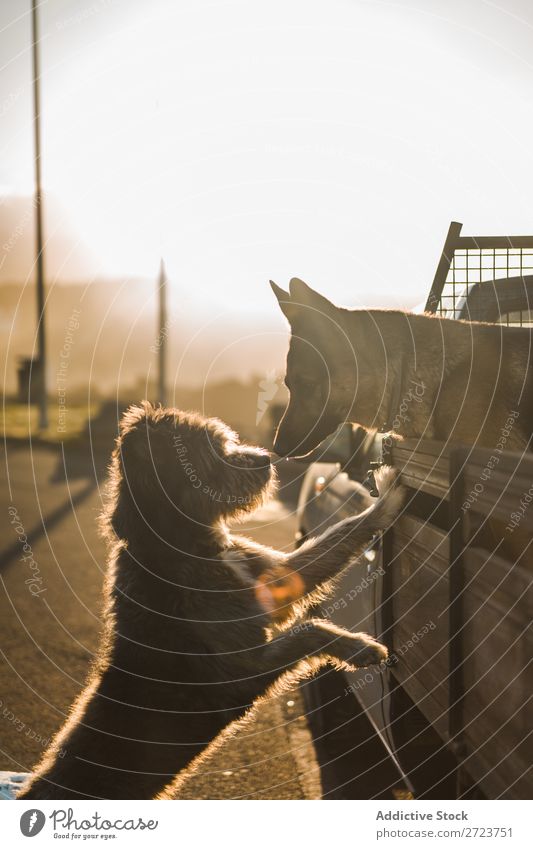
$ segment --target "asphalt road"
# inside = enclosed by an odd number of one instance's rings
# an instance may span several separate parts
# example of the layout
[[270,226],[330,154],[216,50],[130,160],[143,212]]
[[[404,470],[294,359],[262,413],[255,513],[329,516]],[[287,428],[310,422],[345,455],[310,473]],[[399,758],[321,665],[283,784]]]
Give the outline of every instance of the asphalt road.
[[[9,445],[0,470],[1,555],[0,559],[0,769],[29,772],[68,713],[69,706],[82,687],[97,645],[100,626],[100,597],[107,552],[96,531],[96,520],[101,504],[101,493],[91,464],[73,455],[64,457],[59,449]],[[216,751],[185,784],[180,795],[190,799],[224,799],[251,798],[300,799],[320,796],[318,773],[298,693],[261,704],[256,719]],[[297,484],[285,481],[282,496],[289,501],[289,509],[277,500],[241,527],[241,531],[273,546],[291,548],[294,530],[293,502]],[[22,534],[28,537],[25,550],[17,537]]]

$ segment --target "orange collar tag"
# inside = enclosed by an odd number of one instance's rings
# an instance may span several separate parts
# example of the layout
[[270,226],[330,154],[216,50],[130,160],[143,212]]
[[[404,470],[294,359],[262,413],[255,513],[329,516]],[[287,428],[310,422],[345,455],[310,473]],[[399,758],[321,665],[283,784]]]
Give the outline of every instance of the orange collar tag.
[[299,574],[281,565],[274,570],[264,572],[255,583],[255,589],[256,597],[262,607],[270,613],[279,613],[281,609],[299,600],[305,593],[305,583]]

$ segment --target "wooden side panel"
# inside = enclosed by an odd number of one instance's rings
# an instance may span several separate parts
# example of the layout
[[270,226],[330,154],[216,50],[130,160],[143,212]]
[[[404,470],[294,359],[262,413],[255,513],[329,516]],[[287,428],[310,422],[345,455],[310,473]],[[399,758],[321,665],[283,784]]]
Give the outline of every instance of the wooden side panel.
[[[497,447],[493,450],[461,447],[453,456],[454,481],[450,521],[454,545],[454,565],[450,583],[450,541],[448,535],[431,522],[437,508],[429,503],[426,522],[406,513],[393,525],[387,567],[394,652],[398,658],[394,675],[444,741],[450,741],[450,723],[465,768],[489,798],[532,798],[533,773],[533,456],[507,452]],[[441,444],[430,441],[405,440],[393,446],[392,461],[401,471],[403,482],[415,491],[438,497],[443,504],[450,499],[449,455]],[[450,706],[450,654],[458,661],[465,659],[451,679],[456,706]],[[423,516],[424,500],[417,500],[415,511]],[[446,513],[441,511],[437,521],[446,523]],[[455,628],[450,645],[450,616]]]
[[449,484],[448,451],[442,444],[431,440],[405,440],[394,444],[392,451],[392,463],[401,471],[403,484],[412,488],[440,498],[446,498],[448,494]]
[[463,644],[465,661],[463,675],[465,695],[463,706],[464,739],[468,749],[465,766],[480,783],[489,797],[530,798],[533,775],[533,737],[532,733],[533,697],[533,577],[528,571],[478,549],[469,549],[464,556],[465,583]]
[[448,574],[449,542],[446,534],[439,529],[410,516],[403,516],[394,524],[393,549],[393,560],[389,567],[392,575],[393,649],[398,661],[394,668],[394,673],[421,711],[436,728],[444,739],[448,739],[447,707],[448,703],[448,607],[449,585]]

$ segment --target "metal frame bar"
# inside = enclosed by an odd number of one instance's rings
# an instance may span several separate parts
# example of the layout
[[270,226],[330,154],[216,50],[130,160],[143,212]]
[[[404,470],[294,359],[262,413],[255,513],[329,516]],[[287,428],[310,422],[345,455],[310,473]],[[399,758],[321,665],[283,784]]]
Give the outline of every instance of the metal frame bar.
[[425,311],[431,313],[435,313],[438,306],[455,251],[458,247],[462,225],[462,223],[451,221],[443,249],[435,274],[431,289],[426,302]]
[[[382,579],[382,590],[381,637],[393,652],[393,635],[394,621],[392,591],[393,586],[392,579],[393,533],[394,535],[393,525],[382,534],[382,565],[384,572]],[[392,441],[383,441],[382,448],[382,462],[388,465],[392,465],[393,461]]]
[[450,485],[449,507],[450,513],[450,534],[449,601],[449,698],[448,725],[450,745],[459,761],[464,757],[462,736],[463,724],[464,679],[463,672],[464,655],[463,644],[463,598],[465,586],[463,555],[465,546],[464,517],[461,507],[464,501],[464,470],[469,454],[469,449],[465,447],[456,447],[450,452],[449,463]]

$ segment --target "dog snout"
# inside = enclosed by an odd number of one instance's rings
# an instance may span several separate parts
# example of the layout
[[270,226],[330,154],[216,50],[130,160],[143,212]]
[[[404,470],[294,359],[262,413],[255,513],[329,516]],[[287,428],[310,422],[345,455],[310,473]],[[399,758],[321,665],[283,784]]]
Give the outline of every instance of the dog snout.
[[260,449],[246,450],[233,451],[229,458],[231,464],[239,468],[259,470],[266,469],[271,466],[270,454],[265,450]]
[[293,437],[289,434],[285,435],[278,432],[275,438],[273,448],[274,452],[280,457],[290,457],[300,455],[306,453],[311,448],[305,449],[305,443],[309,441],[308,436],[302,441]]
[[[292,414],[287,415],[287,410],[279,423],[275,436],[273,448],[276,454],[280,457],[290,457],[296,454],[303,453],[300,451],[302,438],[300,434],[301,429],[297,424]],[[304,441],[307,441],[308,437],[304,435]]]
[[259,470],[266,469],[271,466],[271,462],[269,453],[265,451],[258,452],[253,452],[251,455],[253,468]]
[[273,446],[274,451],[278,456],[283,457],[290,455],[290,447],[283,441],[277,438],[276,439]]

